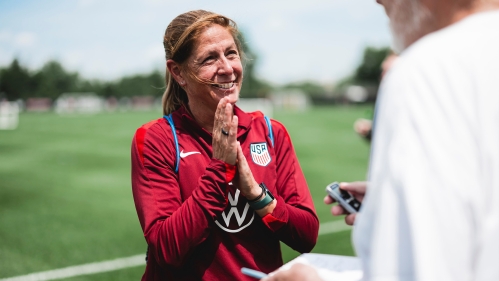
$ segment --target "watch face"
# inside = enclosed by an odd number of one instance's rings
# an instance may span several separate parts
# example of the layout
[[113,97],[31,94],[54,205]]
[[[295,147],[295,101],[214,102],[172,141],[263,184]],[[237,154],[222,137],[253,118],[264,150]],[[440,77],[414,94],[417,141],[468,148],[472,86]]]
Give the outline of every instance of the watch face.
[[266,194],[270,196],[268,197],[272,197],[270,198],[275,199],[275,197],[273,195],[270,191],[271,190],[266,189]]
[[269,190],[268,192],[269,196],[273,199],[275,199],[275,195],[274,197],[273,195]]
[[263,198],[256,202],[248,202],[249,205],[255,210],[259,210],[265,207],[271,203],[275,198],[265,185],[266,184],[261,183],[259,185],[265,193],[266,194]]
[[265,191],[266,194],[273,199],[275,199],[274,195],[273,195],[263,182],[261,184],[260,182],[260,187],[262,187]]

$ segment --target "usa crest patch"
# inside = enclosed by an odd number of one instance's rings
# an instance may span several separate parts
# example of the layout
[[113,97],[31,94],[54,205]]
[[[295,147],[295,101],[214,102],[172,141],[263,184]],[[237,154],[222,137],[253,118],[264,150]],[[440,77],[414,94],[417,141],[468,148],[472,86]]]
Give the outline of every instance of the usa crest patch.
[[264,143],[254,143],[250,144],[250,150],[252,159],[255,164],[262,166],[267,166],[271,161],[271,157],[269,152],[268,149],[267,143],[263,142]]

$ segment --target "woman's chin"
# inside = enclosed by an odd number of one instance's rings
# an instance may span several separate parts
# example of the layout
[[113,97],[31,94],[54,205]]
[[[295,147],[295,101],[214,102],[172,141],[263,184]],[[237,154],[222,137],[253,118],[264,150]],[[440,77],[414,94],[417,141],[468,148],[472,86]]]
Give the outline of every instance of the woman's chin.
[[215,94],[217,102],[223,98],[227,98],[229,103],[234,104],[239,100],[239,92],[238,90],[236,91],[232,91],[229,93],[226,92],[222,93],[217,93]]
[[239,100],[239,95],[237,94],[229,96],[228,95],[229,100],[228,101],[229,103],[234,104]]
[[235,95],[229,96],[229,98],[228,102],[234,105],[239,99],[239,95],[237,94]]

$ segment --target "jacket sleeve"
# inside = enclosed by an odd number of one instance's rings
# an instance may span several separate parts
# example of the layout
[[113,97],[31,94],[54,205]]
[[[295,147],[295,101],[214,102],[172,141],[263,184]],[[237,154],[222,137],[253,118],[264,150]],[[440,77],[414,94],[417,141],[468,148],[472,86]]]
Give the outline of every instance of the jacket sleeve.
[[145,125],[138,129],[133,139],[131,152],[132,172],[132,190],[137,212],[145,237],[150,249],[149,253],[161,265],[181,266],[192,250],[206,239],[210,230],[210,223],[217,214],[223,211],[227,203],[226,194],[227,183],[231,180],[236,168],[218,160],[212,160],[199,182],[199,186],[194,190],[191,196],[182,202],[177,175],[174,170],[176,152],[171,136],[158,125],[152,125],[148,129]]
[[309,189],[297,158],[289,136],[284,126],[278,122],[272,119],[272,126],[275,140],[274,147],[277,164],[276,193],[277,204],[272,214],[265,215],[262,219],[269,229],[273,231],[278,237],[282,241],[293,249],[302,253],[311,251],[317,242],[319,224]]

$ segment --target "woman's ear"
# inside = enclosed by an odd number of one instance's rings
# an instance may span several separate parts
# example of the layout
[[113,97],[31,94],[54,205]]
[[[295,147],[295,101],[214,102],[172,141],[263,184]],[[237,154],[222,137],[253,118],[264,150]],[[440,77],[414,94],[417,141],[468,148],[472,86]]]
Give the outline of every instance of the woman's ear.
[[182,75],[180,65],[174,61],[170,59],[166,61],[166,66],[168,70],[172,76],[177,82],[179,84],[182,86],[186,85],[185,84],[185,80]]

